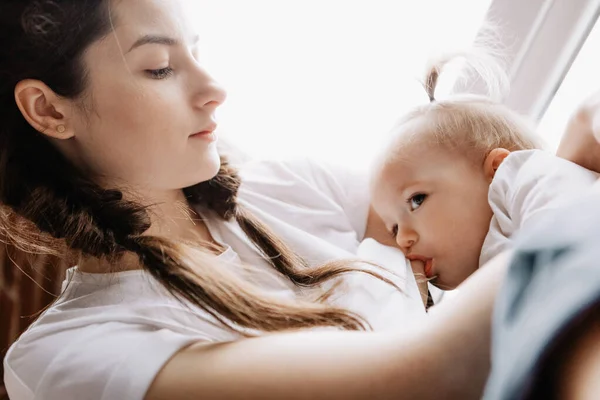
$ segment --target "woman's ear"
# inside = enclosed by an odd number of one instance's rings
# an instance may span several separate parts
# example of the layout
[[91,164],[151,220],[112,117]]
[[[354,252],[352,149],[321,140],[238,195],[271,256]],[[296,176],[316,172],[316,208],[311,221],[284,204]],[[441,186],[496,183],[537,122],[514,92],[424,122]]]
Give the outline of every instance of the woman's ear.
[[42,82],[38,80],[28,79],[19,82],[15,87],[14,95],[17,105],[23,116],[32,127],[41,133],[56,139],[68,139],[74,136],[73,127],[68,125],[68,114],[70,107],[68,100],[63,99]]
[[495,148],[489,153],[484,162],[484,173],[487,179],[491,182],[494,177],[497,170],[505,158],[510,154],[509,150],[502,148]]

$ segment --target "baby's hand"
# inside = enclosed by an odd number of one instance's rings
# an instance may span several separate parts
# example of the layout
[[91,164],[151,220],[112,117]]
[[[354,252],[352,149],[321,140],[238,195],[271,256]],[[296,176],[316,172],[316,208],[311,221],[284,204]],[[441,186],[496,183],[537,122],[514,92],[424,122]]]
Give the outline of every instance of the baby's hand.
[[597,92],[582,103],[571,117],[557,151],[557,156],[561,157],[580,165],[586,168],[600,173],[600,92]]

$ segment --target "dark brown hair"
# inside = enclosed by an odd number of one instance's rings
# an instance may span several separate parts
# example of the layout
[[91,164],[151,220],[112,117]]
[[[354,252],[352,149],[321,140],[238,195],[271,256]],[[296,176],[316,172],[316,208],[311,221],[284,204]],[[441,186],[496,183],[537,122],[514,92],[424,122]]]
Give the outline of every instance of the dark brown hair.
[[[246,328],[269,331],[316,326],[335,326],[345,329],[365,329],[368,325],[358,316],[345,310],[306,300],[286,301],[265,297],[257,288],[219,267],[217,258],[191,245],[143,234],[150,226],[149,210],[144,205],[125,200],[120,191],[100,186],[72,165],[45,137],[26,122],[15,103],[13,92],[16,84],[26,78],[41,80],[62,97],[78,100],[85,96],[86,72],[81,56],[88,46],[111,32],[109,4],[107,0],[4,0],[0,6],[0,108],[5,114],[0,129],[0,201],[3,205],[0,222],[1,230],[11,242],[24,251],[61,253],[65,249],[80,256],[110,260],[115,265],[124,254],[135,254],[144,268],[178,299],[188,301],[211,314],[228,327],[240,331]],[[266,227],[236,202],[240,179],[235,169],[223,157],[220,169],[214,179],[183,189],[190,205],[207,208],[224,220],[235,219],[271,265],[285,277],[298,286],[314,287],[345,272],[358,271],[369,273],[350,263],[339,262],[317,267],[310,267]]]

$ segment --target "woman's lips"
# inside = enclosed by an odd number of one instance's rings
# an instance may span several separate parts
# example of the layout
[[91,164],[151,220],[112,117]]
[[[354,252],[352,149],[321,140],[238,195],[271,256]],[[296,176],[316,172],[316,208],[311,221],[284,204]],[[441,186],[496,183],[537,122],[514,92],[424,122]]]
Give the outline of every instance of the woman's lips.
[[199,132],[195,134],[190,135],[191,140],[192,139],[196,139],[205,140],[210,142],[214,142],[216,139],[216,135],[212,132],[206,131],[202,131],[204,132]]
[[208,129],[190,135],[190,138],[198,138],[214,140],[216,139],[214,132],[216,129],[216,124],[213,124],[215,125],[211,125]]
[[200,131],[202,132],[198,132],[191,135],[189,135],[193,137],[198,136],[204,136],[209,135],[213,133],[213,131]]

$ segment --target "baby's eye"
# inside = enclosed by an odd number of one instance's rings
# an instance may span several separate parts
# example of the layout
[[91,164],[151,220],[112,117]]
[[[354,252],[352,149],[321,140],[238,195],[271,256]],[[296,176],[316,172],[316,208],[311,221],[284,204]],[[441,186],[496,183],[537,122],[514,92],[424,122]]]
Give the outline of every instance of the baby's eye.
[[417,194],[413,196],[408,200],[409,206],[410,204],[411,211],[414,211],[420,207],[426,199],[427,195],[423,194]]

